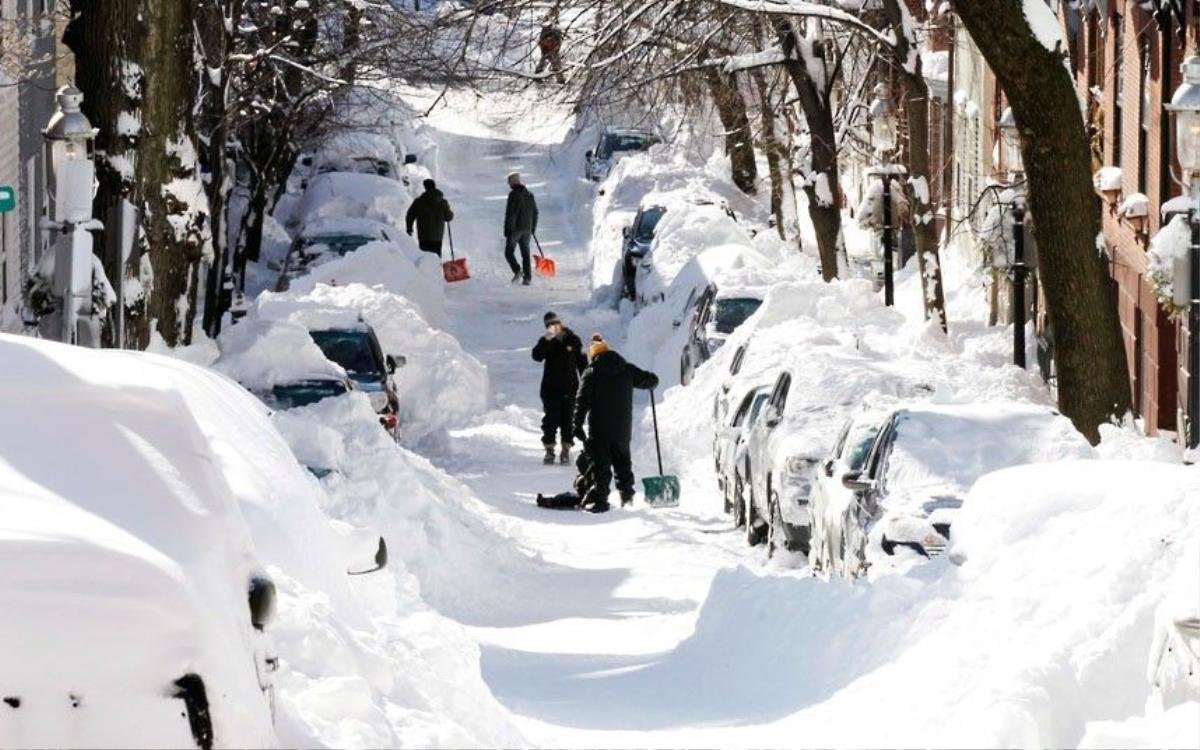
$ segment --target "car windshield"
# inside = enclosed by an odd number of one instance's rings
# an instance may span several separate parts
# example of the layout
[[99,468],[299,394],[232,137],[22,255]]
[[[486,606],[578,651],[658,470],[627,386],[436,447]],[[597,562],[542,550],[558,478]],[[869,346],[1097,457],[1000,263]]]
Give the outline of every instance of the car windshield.
[[335,234],[321,234],[305,237],[301,241],[301,247],[306,250],[318,245],[322,245],[328,248],[330,252],[343,256],[358,249],[364,245],[377,239],[366,235],[337,233]]
[[281,410],[305,406],[316,403],[326,398],[337,396],[349,392],[346,384],[340,381],[332,380],[313,380],[274,386],[271,393],[272,399],[276,407]]
[[395,172],[391,165],[387,160],[370,157],[359,157],[354,160],[356,167],[356,171],[366,174],[372,174],[384,177],[395,178]]
[[752,298],[725,298],[717,300],[715,305],[714,326],[719,333],[730,334],[757,310],[763,301]]
[[635,239],[640,240],[648,240],[652,239],[657,225],[665,213],[667,209],[659,207],[654,207],[643,210],[633,232]]
[[603,136],[598,152],[599,159],[608,159],[614,152],[643,150],[649,147],[651,140],[647,136],[639,134],[624,134],[608,133]]
[[370,334],[365,330],[346,330],[334,329],[321,331],[310,331],[310,336],[328,359],[341,366],[355,380],[379,381],[384,370],[383,363],[378,361],[370,340]]
[[868,424],[858,426],[851,434],[847,444],[846,462],[847,468],[851,471],[858,471],[862,469],[869,455],[871,448],[880,429],[878,425]]

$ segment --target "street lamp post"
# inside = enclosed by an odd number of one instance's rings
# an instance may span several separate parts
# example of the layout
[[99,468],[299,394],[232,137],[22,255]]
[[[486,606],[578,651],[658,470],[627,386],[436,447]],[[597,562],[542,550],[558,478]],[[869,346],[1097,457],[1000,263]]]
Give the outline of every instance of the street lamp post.
[[1176,134],[1177,158],[1188,182],[1192,205],[1189,214],[1191,237],[1189,256],[1190,273],[1188,323],[1187,391],[1186,446],[1195,449],[1200,443],[1200,56],[1190,56],[1181,65],[1184,81],[1174,93],[1171,102],[1166,107],[1173,117]]
[[1013,229],[1014,249],[1012,263],[1012,275],[1013,363],[1022,369],[1026,368],[1026,353],[1025,332],[1027,316],[1027,309],[1025,297],[1028,269],[1025,259],[1025,208],[1023,192],[1014,186],[1020,181],[1023,171],[1018,128],[1011,108],[1005,108],[998,124],[1005,152],[1005,162],[1013,192]]
[[54,246],[54,270],[51,289],[61,306],[61,340],[65,343],[83,343],[98,347],[98,326],[90,326],[86,342],[79,338],[79,316],[95,317],[92,302],[95,269],[92,254],[92,230],[102,229],[102,225],[91,216],[95,184],[95,172],[91,144],[97,133],[81,110],[82,92],[68,84],[59,89],[56,96],[58,107],[43,133],[47,146],[47,156],[51,178],[50,191],[54,206],[53,220],[43,220],[42,229],[59,233]]
[[884,273],[884,301],[886,306],[892,306],[894,302],[894,259],[891,194],[891,171],[888,156],[896,147],[897,137],[895,120],[890,104],[887,87],[881,82],[875,89],[875,97],[869,109],[872,131],[872,142],[882,162],[880,173],[882,181],[882,237]]

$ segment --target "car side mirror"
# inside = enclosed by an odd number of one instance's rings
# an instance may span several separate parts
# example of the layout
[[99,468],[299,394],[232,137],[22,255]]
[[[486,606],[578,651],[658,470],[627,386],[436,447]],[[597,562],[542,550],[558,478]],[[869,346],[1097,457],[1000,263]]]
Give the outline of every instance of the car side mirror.
[[847,473],[842,476],[842,483],[845,488],[855,492],[867,492],[874,488],[874,482],[867,478],[863,478],[861,470]]
[[777,410],[771,410],[766,416],[764,422],[768,428],[773,428],[779,425],[782,420],[782,416]]
[[585,159],[590,161],[593,157],[594,153],[592,150],[589,150],[585,152]]
[[680,320],[676,319],[677,320],[673,320],[673,328],[679,328],[682,324]]
[[389,354],[385,356],[386,369],[389,374],[394,374],[397,368],[398,363],[394,356]]
[[834,461],[831,459],[826,461],[824,468],[825,475],[828,477],[832,477],[834,472]]
[[407,358],[403,355],[387,355],[386,360],[388,371],[390,374],[395,372],[397,368],[405,367],[407,364]]
[[277,260],[272,260],[267,263],[268,269],[272,271],[277,272],[282,271],[282,263]]
[[631,227],[622,227],[622,236],[627,240],[631,235]]
[[388,552],[385,539],[381,536],[378,541],[378,546],[375,553],[374,560],[375,567],[362,570],[353,570],[347,571],[348,575],[362,575],[376,572],[385,568],[388,561]]
[[409,153],[404,156],[404,164],[407,165],[412,164],[416,164],[418,160],[416,154]]

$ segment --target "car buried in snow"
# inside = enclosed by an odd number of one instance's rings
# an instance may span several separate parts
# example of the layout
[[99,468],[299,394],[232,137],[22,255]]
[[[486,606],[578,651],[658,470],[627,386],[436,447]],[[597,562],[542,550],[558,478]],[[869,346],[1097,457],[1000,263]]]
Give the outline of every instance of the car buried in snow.
[[379,414],[381,423],[394,438],[399,436],[398,414],[400,405],[394,380],[395,371],[407,362],[405,357],[384,353],[373,328],[363,321],[355,324],[308,329],[310,335],[327,359],[343,368],[354,383],[355,388],[367,394],[375,411]]
[[[847,491],[822,493],[821,524],[816,527],[823,537],[812,541],[827,558],[827,568],[850,579],[885,570],[903,570],[943,553],[950,541],[954,518],[973,482],[985,474],[1012,466],[1094,456],[1093,449],[1068,419],[1049,407],[1004,403],[965,405],[918,404],[893,410],[882,418],[865,460],[836,478]],[[834,472],[842,467],[832,458]]]
[[739,527],[743,520],[742,508],[734,502],[733,473],[737,458],[747,436],[757,421],[770,394],[770,383],[739,388],[735,396],[736,407],[726,413],[724,418],[716,423],[713,444],[714,465],[718,481],[718,487],[722,494],[724,512],[733,513]]
[[659,138],[649,131],[631,128],[606,127],[602,131],[594,148],[586,152],[584,172],[586,179],[598,182],[603,180],[608,175],[616,161],[623,154],[643,151],[660,142]]
[[623,228],[622,270],[623,296],[631,300],[638,300],[636,279],[639,265],[647,258],[653,241],[655,228],[666,212],[666,208],[659,205],[647,205],[639,208],[630,226]]
[[688,334],[680,360],[681,384],[689,385],[696,368],[712,357],[724,344],[729,335],[750,317],[762,305],[762,294],[760,290],[725,289],[712,282],[700,293],[688,317]]
[[305,225],[295,238],[283,263],[272,269],[281,271],[274,291],[281,292],[287,291],[294,280],[305,275],[313,268],[324,263],[347,255],[372,242],[390,242],[400,234],[397,230],[383,223],[365,219],[320,219]]

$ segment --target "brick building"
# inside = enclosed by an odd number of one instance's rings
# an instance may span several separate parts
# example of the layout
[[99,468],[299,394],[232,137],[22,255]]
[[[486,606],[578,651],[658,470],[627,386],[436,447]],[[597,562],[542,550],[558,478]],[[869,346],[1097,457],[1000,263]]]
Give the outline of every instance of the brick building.
[[[1193,0],[1088,0],[1062,11],[1072,67],[1081,98],[1085,102],[1095,170],[1106,167],[1120,169],[1119,190],[1098,198],[1105,251],[1117,286],[1120,317],[1128,359],[1133,408],[1148,434],[1176,431],[1184,401],[1184,374],[1180,371],[1185,343],[1180,324],[1167,316],[1146,277],[1148,238],[1160,229],[1160,205],[1183,191],[1171,176],[1178,171],[1169,117],[1164,108],[1180,81],[1179,67],[1186,54],[1195,50],[1197,3]],[[1148,200],[1147,227],[1139,234],[1118,209],[1126,199],[1138,200],[1139,194]]]

